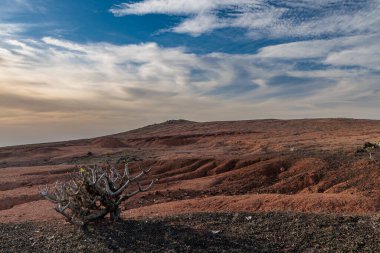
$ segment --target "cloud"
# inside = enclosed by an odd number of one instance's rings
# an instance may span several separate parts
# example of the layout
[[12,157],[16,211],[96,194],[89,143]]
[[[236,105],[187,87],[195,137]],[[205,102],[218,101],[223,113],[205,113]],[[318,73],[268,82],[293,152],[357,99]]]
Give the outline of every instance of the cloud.
[[210,15],[204,14],[206,15],[198,15],[191,19],[188,19],[183,22],[179,25],[173,28],[172,31],[176,32],[177,33],[188,33],[194,36],[198,36],[204,33],[206,33],[219,28],[223,28],[227,26],[226,25],[223,21],[218,19],[216,16]]
[[114,7],[110,9],[112,13],[118,16],[122,16],[126,15],[133,14],[141,15],[154,13],[159,14],[165,14],[184,15],[204,13],[209,12],[222,7],[237,7],[242,5],[246,6],[250,6],[258,4],[261,4],[261,1],[249,0],[219,0],[199,1],[177,0],[148,0],[132,3],[124,3]]
[[[374,41],[379,37],[367,36],[355,36],[337,39],[297,42],[265,47],[256,54],[245,55],[216,53],[198,55],[187,52],[185,48],[163,48],[154,43],[123,45],[115,45],[107,43],[93,43],[83,44],[47,37],[40,40],[5,40],[0,51],[1,66],[0,74],[1,91],[6,94],[18,94],[25,98],[32,97],[43,104],[55,101],[67,105],[60,107],[47,106],[33,107],[37,109],[55,108],[62,111],[71,110],[76,107],[91,110],[86,104],[98,104],[94,101],[101,100],[105,110],[118,111],[129,106],[135,108],[138,103],[146,103],[147,97],[153,100],[150,104],[161,101],[164,97],[178,102],[185,97],[194,100],[198,97],[206,97],[211,100],[217,99],[213,96],[228,98],[233,92],[237,96],[249,96],[259,100],[262,95],[279,94],[274,91],[273,82],[279,83],[283,81],[281,92],[291,92],[289,80],[303,80],[297,85],[305,84],[304,88],[313,91],[306,83],[311,83],[316,87],[325,87],[325,83],[335,84],[325,78],[337,80],[336,84],[342,78],[351,78],[357,69],[346,71],[345,67],[354,65],[364,73],[370,73],[378,68],[378,58],[377,53],[379,47]],[[322,70],[304,70],[293,62],[301,59],[306,64],[313,63],[326,64],[333,67]],[[375,57],[369,57],[369,51],[374,51]],[[101,110],[102,106],[97,105],[93,111]],[[18,103],[28,110],[27,103]],[[68,103],[73,103],[75,107],[67,107]],[[355,65],[350,59],[356,57]],[[68,97],[73,99],[69,102],[64,99]]]
[[334,87],[338,81],[333,79],[325,78],[306,77],[300,76],[300,77],[288,75],[283,76],[275,76],[271,78],[267,81],[268,86],[276,88],[270,93],[268,97],[287,98],[295,98],[306,97],[317,93],[317,91],[322,91],[330,87]]
[[[376,117],[374,106],[378,104],[378,58],[379,47],[377,35],[364,35],[325,40],[315,40],[296,42],[264,47],[255,54],[237,54],[215,53],[200,55],[194,54],[181,47],[168,48],[152,43],[117,45],[106,43],[80,43],[48,37],[37,40],[15,38],[1,40],[0,45],[0,118],[8,128],[15,128],[21,125],[29,125],[34,129],[40,128],[59,129],[61,136],[86,137],[124,130],[172,118],[186,118],[194,120],[211,120],[261,118],[281,118],[337,116],[364,117]],[[296,63],[328,65],[328,68],[305,69]],[[82,130],[74,134],[71,129],[75,127]],[[364,115],[360,107],[369,108]],[[330,108],[325,108],[322,104],[331,104]],[[9,132],[3,124],[3,133]],[[92,130],[86,132],[84,124]],[[52,134],[45,138],[58,138]]]
[[290,59],[296,59],[319,58],[324,57],[330,52],[345,42],[341,39],[333,39],[331,40],[317,40],[294,42],[264,47],[259,50],[259,56],[265,58]]
[[20,24],[14,24],[0,23],[0,38],[9,38],[14,35],[20,33],[24,30],[24,26]]
[[46,11],[46,10],[43,6],[44,0],[33,0],[33,3],[30,2],[30,0],[2,0],[1,4],[0,15],[0,20],[2,19],[4,20],[8,18],[11,18],[13,14],[18,13],[26,12],[33,13],[42,13]]
[[177,15],[186,17],[183,22],[172,28],[171,31],[178,33],[184,33],[196,36],[223,28],[241,28],[246,29],[249,36],[255,39],[265,38],[296,37],[308,37],[335,36],[359,34],[377,32],[380,25],[380,6],[377,0],[358,1],[328,0],[317,1],[305,0],[298,1],[292,0],[273,1],[261,0],[254,1],[240,0],[221,0],[199,1],[175,0],[147,0],[138,2],[126,3],[113,7],[110,11],[116,16],[135,15],[156,14]]
[[0,39],[4,40],[7,39],[11,39],[15,38],[19,36],[29,28],[35,25],[35,24],[19,22],[15,22],[14,17],[23,13],[23,17],[26,13],[42,13],[46,11],[41,4],[41,0],[35,0],[32,5],[29,0],[1,0],[0,17]]
[[380,61],[380,54],[379,52],[380,46],[377,41],[380,41],[380,34],[370,35],[352,36],[334,39],[316,40],[295,42],[265,47],[259,50],[258,57],[265,58],[269,58],[281,60],[288,60],[313,59],[319,59],[319,63],[327,65],[339,67],[360,67],[375,71],[379,71]]
[[177,95],[179,94],[175,92],[165,91],[160,91],[135,87],[131,87],[129,88],[125,88],[124,90],[127,95],[128,96],[133,100],[143,100],[145,99],[150,100],[155,99],[153,100],[166,99]]
[[350,41],[342,44],[346,47],[342,50],[329,52],[329,53],[324,62],[332,65],[341,67],[343,66],[360,67],[370,69],[374,71],[380,71],[380,46],[378,42],[380,39],[380,34],[375,35],[363,37],[354,42],[356,44],[349,46]]
[[7,93],[0,93],[0,108],[12,108],[12,110],[18,109],[23,110],[27,109],[27,111],[32,112],[70,112],[91,111],[96,110],[101,108],[95,104],[87,104],[82,101],[73,99],[65,98],[56,99],[52,98],[44,97],[37,97],[30,95],[26,95]]

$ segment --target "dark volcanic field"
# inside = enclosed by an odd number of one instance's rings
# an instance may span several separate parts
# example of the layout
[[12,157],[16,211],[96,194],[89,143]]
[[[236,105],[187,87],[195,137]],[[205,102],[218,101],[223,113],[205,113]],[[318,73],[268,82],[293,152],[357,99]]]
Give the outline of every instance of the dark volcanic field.
[[7,252],[365,252],[380,252],[379,234],[380,222],[380,217],[364,217],[335,215],[280,213],[228,213],[214,214],[205,213],[198,214],[174,216],[158,219],[125,220],[112,226],[102,225],[90,227],[89,235],[80,237],[81,233],[73,230],[72,226],[58,222],[25,223],[21,224],[0,224],[0,252]]

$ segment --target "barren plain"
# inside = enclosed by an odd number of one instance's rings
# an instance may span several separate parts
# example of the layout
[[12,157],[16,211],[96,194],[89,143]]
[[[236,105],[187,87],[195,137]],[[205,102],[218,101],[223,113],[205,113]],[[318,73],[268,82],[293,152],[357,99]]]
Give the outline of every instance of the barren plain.
[[[9,242],[9,237],[31,238],[22,244],[25,252],[33,252],[32,246],[39,245],[45,237],[36,237],[35,231],[44,231],[54,236],[47,244],[50,248],[39,247],[43,251],[62,249],[58,245],[66,245],[64,252],[94,252],[89,245],[99,243],[98,252],[156,251],[197,252],[211,251],[270,252],[380,252],[380,152],[375,150],[372,161],[366,153],[356,151],[366,142],[376,142],[380,140],[380,121],[347,119],[305,119],[301,120],[265,120],[210,122],[201,123],[183,120],[173,120],[118,134],[91,139],[0,148],[0,234],[3,239],[1,252],[22,252],[22,247]],[[53,209],[53,205],[42,199],[37,190],[40,186],[64,179],[73,168],[78,165],[99,163],[109,160],[115,162],[124,157],[129,157],[132,171],[141,168],[153,168],[146,180],[157,178],[157,183],[150,191],[136,196],[123,206],[123,216],[126,221],[116,226],[114,232],[104,232],[110,234],[129,228],[147,231],[146,237],[131,239],[131,231],[124,235],[134,247],[124,247],[125,241],[117,236],[113,244],[100,236],[88,239],[91,243],[76,244],[69,247],[61,230],[53,227],[61,227],[64,231],[70,229]],[[166,233],[158,235],[162,240],[146,239],[153,236],[161,228]],[[24,231],[22,235],[13,235],[18,231]],[[150,223],[155,229],[148,228]]]

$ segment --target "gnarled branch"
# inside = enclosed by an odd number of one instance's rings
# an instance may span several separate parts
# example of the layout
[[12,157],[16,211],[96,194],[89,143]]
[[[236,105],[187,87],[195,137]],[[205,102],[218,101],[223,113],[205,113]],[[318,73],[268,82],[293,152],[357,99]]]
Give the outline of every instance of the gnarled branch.
[[[140,192],[148,191],[153,185],[155,181],[153,179],[148,186],[143,187],[140,181],[143,176],[147,174],[150,170],[143,170],[133,178],[129,171],[128,164],[125,164],[122,176],[114,165],[107,164],[107,166],[103,167],[95,165],[82,167],[70,174],[70,180],[66,182],[56,182],[52,190],[47,186],[40,188],[40,194],[48,200],[56,204],[55,210],[66,218],[67,221],[79,226],[83,226],[92,221],[102,218],[109,213],[114,221],[120,219],[120,209],[119,205],[124,201]],[[129,193],[124,193],[131,183],[137,184],[137,190]]]

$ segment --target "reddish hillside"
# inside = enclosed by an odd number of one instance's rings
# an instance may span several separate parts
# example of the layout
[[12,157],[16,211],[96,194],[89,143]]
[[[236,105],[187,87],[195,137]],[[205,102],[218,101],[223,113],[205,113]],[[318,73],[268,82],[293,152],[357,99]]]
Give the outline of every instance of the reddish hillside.
[[0,148],[0,221],[8,221],[46,219],[57,217],[51,209],[51,205],[40,198],[37,192],[38,186],[63,178],[74,164],[85,164],[118,159],[127,155],[135,159],[131,166],[153,167],[149,177],[159,179],[155,187],[149,192],[137,196],[125,205],[124,216],[159,215],[205,211],[286,211],[344,213],[372,213],[380,210],[380,154],[374,154],[375,160],[371,161],[366,153],[356,153],[357,147],[361,146],[367,141],[380,141],[380,121],[344,119],[315,119],[313,120],[265,120],[197,123],[182,120],[153,125],[127,132],[101,138],[55,143]]

